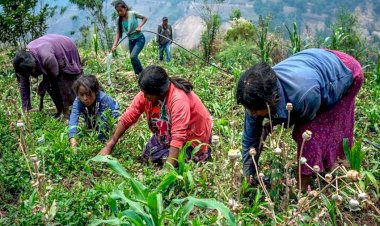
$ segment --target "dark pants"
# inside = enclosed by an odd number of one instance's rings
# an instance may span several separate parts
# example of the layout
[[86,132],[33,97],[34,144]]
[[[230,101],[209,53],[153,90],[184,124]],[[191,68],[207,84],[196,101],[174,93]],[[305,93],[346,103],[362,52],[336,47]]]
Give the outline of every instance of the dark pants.
[[138,75],[143,69],[142,65],[138,57],[139,54],[142,50],[145,44],[145,36],[143,35],[142,34],[139,38],[131,40],[129,40],[129,46],[130,58],[133,69],[135,74]]
[[72,74],[60,73],[58,78],[48,79],[45,75],[40,85],[39,83],[38,93],[41,97],[40,109],[42,107],[42,103],[45,92],[48,92],[53,101],[55,105],[57,110],[56,117],[58,117],[63,112],[65,118],[69,118],[69,108],[72,104],[76,96],[72,88],[74,81],[80,76],[79,74],[75,75]]
[[165,51],[166,57],[166,61],[169,62],[171,61],[171,43],[169,42],[165,44],[159,44],[159,57],[160,61],[163,61],[163,55]]
[[[142,155],[141,158],[144,162],[148,162],[149,160],[159,165],[163,165],[163,164],[168,156],[170,147],[169,145],[165,145],[160,143],[156,135],[153,135],[150,139],[146,145]],[[202,153],[195,155],[195,153],[193,153],[194,148],[190,145],[186,150],[186,161],[193,160],[194,162],[198,162],[207,160],[207,159],[211,158],[211,148],[208,148],[207,152],[206,153]],[[211,137],[209,143],[211,144]]]

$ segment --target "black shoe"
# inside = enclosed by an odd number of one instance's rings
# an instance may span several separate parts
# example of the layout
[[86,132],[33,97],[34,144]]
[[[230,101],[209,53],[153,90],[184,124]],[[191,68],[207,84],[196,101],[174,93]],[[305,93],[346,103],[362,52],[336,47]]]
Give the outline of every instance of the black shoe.
[[[259,180],[256,178],[253,179],[252,175],[250,178],[247,178],[247,181],[250,187],[255,187],[260,186]],[[268,176],[264,176],[262,179],[266,188],[269,189],[271,188],[271,184],[270,177]]]

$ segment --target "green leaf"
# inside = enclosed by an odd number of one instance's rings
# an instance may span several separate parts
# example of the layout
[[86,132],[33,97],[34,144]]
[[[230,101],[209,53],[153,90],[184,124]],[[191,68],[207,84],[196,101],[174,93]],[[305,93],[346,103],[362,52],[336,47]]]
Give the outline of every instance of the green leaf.
[[369,180],[373,185],[376,189],[379,189],[379,185],[378,182],[375,177],[372,173],[368,171],[364,171],[363,173]]
[[113,192],[112,192],[110,196],[110,198],[116,201],[116,200],[120,200],[123,202],[121,203],[126,203],[127,201],[127,199],[123,192],[124,191],[118,190]]
[[142,183],[135,179],[131,178],[130,181],[130,183],[135,194],[137,199],[142,202],[146,203],[147,195],[148,197],[149,192],[146,186],[142,184]]
[[224,204],[212,199],[199,199],[192,197],[186,197],[188,198],[172,200],[174,201],[173,202],[180,204],[187,201],[187,202],[191,203],[196,206],[201,208],[214,209],[221,213],[224,218],[228,221],[228,225],[236,225],[236,222],[234,217],[229,208],[224,205]]
[[180,219],[181,219],[177,224],[178,226],[183,225],[183,224],[186,220],[188,215],[192,210],[194,207],[194,203],[192,202],[188,202],[183,208],[182,206],[183,210],[182,208],[182,213]]
[[188,141],[181,149],[177,159],[178,161],[178,167],[177,171],[181,176],[185,171],[186,159],[187,155],[186,151],[188,147],[190,147],[192,143],[192,141]]
[[199,143],[192,151],[191,157],[192,159],[194,155],[199,151],[201,147],[206,146],[210,146],[210,145],[206,143],[202,143],[201,141],[197,140],[193,140],[190,142],[195,142]]
[[337,224],[337,215],[336,202],[334,201],[330,201],[325,195],[321,194],[321,198],[324,205],[327,209],[330,216],[331,221],[332,225],[336,226]]
[[126,210],[122,212],[121,211],[120,216],[124,216],[134,225],[139,226],[143,226],[145,225],[143,219],[137,214],[133,211],[131,210]]
[[163,191],[173,183],[177,180],[178,177],[174,171],[172,171],[164,177],[160,184],[159,184],[155,190],[155,192],[161,192]]
[[187,177],[189,184],[190,189],[193,189],[195,185],[192,173],[191,171],[188,171],[186,175],[187,175]]
[[104,220],[96,219],[90,222],[89,226],[95,226],[103,224],[112,225],[121,225],[122,223],[126,223],[121,220],[122,219],[116,218],[111,218],[113,219]]
[[361,170],[361,165],[364,158],[364,152],[362,152],[361,147],[361,142],[355,142],[355,143],[351,149],[349,148],[348,144],[348,140],[349,139],[345,138],[343,140],[343,149],[347,159],[349,161],[350,165],[351,168],[355,170],[360,172]]
[[133,201],[130,199],[126,198],[126,202],[127,202],[131,209],[141,216],[144,220],[146,224],[147,225],[151,225],[153,226],[154,224],[153,220],[151,215],[145,212],[144,208],[140,203]]
[[162,222],[163,218],[161,218],[162,214],[163,208],[162,194],[160,193],[152,192],[154,193],[150,193],[148,197],[148,206],[154,222],[156,226],[157,225],[162,225]]
[[31,209],[33,207],[36,200],[36,196],[37,190],[35,189],[32,193],[30,197],[29,198],[28,205]]
[[90,161],[101,162],[107,163],[110,168],[120,175],[128,179],[129,179],[133,178],[131,176],[125,169],[117,160],[111,156],[107,155],[106,156],[98,155],[90,159]]
[[349,139],[345,138],[343,140],[343,149],[346,157],[349,162],[351,162],[351,154],[348,144],[348,140]]
[[110,208],[112,212],[112,213],[116,214],[118,213],[118,209],[116,200],[114,198],[110,197],[108,197],[107,202],[110,207]]

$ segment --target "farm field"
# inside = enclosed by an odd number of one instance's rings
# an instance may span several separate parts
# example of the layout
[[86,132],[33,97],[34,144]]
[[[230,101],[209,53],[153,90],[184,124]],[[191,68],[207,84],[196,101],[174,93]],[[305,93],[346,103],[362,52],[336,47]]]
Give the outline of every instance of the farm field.
[[[67,121],[53,118],[55,110],[50,97],[45,96],[44,109],[40,112],[22,113],[18,84],[11,64],[13,54],[11,49],[1,49],[0,61],[0,225],[207,225],[380,225],[380,62],[378,49],[364,44],[360,46],[339,39],[334,43],[328,42],[340,32],[352,37],[356,34],[337,29],[331,33],[330,39],[322,38],[323,42],[304,40],[298,44],[294,40],[298,33],[271,33],[262,25],[253,25],[242,19],[234,24],[230,33],[219,34],[212,46],[211,62],[230,71],[224,72],[199,60],[180,48],[174,48],[170,64],[158,61],[158,49],[153,41],[148,43],[140,55],[143,65],[162,65],[170,75],[185,78],[194,83],[194,90],[213,116],[213,129],[212,160],[201,163],[185,162],[184,157],[179,160],[179,167],[170,171],[159,169],[155,164],[139,162],[139,156],[151,135],[144,116],[140,118],[139,122],[127,131],[115,147],[112,156],[96,156],[105,144],[98,141],[96,132],[88,132],[83,124],[79,131],[80,142],[77,148],[70,148]],[[259,172],[270,177],[270,186],[249,186],[241,175],[242,164],[239,155],[241,148],[241,140],[244,111],[242,106],[236,104],[236,84],[242,72],[255,63],[265,60],[273,65],[293,53],[296,47],[301,49],[314,47],[333,48],[344,51],[349,50],[356,54],[365,71],[365,81],[356,99],[355,145],[348,152],[353,156],[349,161],[351,166],[356,164],[360,176],[346,178],[349,169],[339,166],[331,175],[333,179],[321,173],[312,179],[311,191],[299,195],[295,181],[297,170],[296,145],[291,136],[291,129],[283,129],[277,125],[274,133],[266,142],[259,164]],[[108,52],[85,46],[79,46],[85,73],[95,75],[101,83],[103,90],[119,103],[121,112],[125,110],[139,90],[126,49],[124,45],[119,47],[112,60],[112,65],[107,65]],[[33,107],[38,107],[39,98],[33,90]],[[38,85],[38,81],[33,78],[31,86],[34,91]],[[282,153],[275,154],[275,148],[281,145]],[[202,49],[192,51],[202,57]],[[253,36],[247,37],[245,32],[252,32]]]

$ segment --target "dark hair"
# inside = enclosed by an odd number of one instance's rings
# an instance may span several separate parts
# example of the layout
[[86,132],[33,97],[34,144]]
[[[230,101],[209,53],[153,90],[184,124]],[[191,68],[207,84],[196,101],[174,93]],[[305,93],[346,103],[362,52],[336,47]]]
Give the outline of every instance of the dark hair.
[[101,90],[101,87],[97,79],[94,75],[82,75],[73,83],[72,88],[76,95],[78,95],[78,91],[80,86],[83,86],[86,90],[87,92],[91,90],[92,92],[97,93]]
[[277,82],[277,78],[276,74],[273,70],[268,64],[264,63],[258,63],[246,71],[244,73],[240,78],[238,83],[236,99],[238,104],[241,104],[245,107],[252,110],[263,110],[267,109],[267,103],[271,108],[276,106],[279,100],[278,87]]
[[172,83],[178,88],[182,90],[187,93],[190,93],[193,89],[193,85],[188,81],[184,79],[177,77],[169,77],[164,68],[155,65],[151,65],[143,69],[139,77],[138,83],[142,91],[147,94],[152,95],[158,95],[163,94],[168,91],[170,83]]
[[[113,6],[114,4],[114,7],[116,10],[118,6],[119,8],[119,6],[126,9],[128,12],[131,8],[122,0],[117,0],[112,3]],[[122,37],[123,32],[122,23],[123,18],[119,16],[118,21],[118,32],[120,37]]]
[[32,73],[33,68],[37,67],[36,66],[36,62],[32,54],[24,50],[19,50],[21,51],[18,51],[13,59],[13,66],[15,70],[16,74],[24,76],[29,75]]

